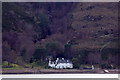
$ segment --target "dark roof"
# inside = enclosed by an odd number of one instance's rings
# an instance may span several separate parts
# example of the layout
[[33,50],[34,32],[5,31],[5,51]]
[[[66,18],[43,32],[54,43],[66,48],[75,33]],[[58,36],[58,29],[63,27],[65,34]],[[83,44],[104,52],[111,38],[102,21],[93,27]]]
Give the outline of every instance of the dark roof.
[[64,60],[60,59],[62,60],[58,60],[58,63],[73,63],[68,60]]

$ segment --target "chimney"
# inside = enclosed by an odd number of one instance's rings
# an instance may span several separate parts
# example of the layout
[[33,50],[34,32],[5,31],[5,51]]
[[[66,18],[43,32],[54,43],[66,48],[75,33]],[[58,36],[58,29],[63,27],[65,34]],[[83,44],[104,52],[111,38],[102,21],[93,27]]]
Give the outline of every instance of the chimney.
[[64,58],[61,59],[64,60]]
[[57,57],[56,62],[58,62],[59,58],[58,59]]

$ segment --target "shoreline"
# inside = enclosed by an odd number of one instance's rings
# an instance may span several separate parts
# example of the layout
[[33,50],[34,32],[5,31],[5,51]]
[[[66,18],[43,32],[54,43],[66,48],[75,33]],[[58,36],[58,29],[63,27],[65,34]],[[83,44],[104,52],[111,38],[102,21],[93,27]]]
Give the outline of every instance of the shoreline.
[[24,69],[17,69],[15,70],[11,69],[8,70],[4,69],[2,70],[2,74],[80,74],[78,73],[82,74],[86,73],[84,74],[116,74],[120,73],[120,70],[116,69],[114,69],[106,70],[109,72],[105,72],[105,69],[93,69],[95,70],[87,69],[82,70],[84,69],[80,70],[81,69],[31,69],[28,68]]

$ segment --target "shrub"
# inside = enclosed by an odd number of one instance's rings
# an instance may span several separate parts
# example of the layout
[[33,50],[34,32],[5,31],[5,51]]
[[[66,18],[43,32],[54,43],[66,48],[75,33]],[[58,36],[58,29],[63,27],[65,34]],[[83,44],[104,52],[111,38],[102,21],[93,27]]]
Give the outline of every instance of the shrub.
[[15,68],[19,67],[19,65],[7,62],[8,61],[3,61],[2,66],[4,68],[10,68],[15,67]]
[[13,67],[17,67],[16,68],[20,66],[16,64],[9,64],[9,66]]
[[21,66],[24,66],[25,62],[22,57],[17,57],[16,62],[15,63]]
[[7,61],[3,61],[2,64],[3,69],[4,68],[8,67],[9,63]]
[[29,64],[26,64],[25,63],[24,68],[30,68],[33,67]]
[[111,69],[112,67],[108,64],[101,64],[101,68],[104,69]]

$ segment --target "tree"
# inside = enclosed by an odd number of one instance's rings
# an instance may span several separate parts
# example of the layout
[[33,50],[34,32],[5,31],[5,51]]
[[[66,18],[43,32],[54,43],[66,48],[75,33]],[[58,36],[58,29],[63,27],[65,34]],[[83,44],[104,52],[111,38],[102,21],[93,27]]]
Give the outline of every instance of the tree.
[[78,62],[80,62],[78,58],[74,58],[72,59],[73,65],[73,67],[79,69],[80,67],[80,63]]
[[70,57],[71,49],[71,44],[65,44],[64,47],[64,53],[66,57],[66,58],[70,58],[71,56]]
[[78,55],[79,61],[80,59],[80,64],[87,64],[87,59],[89,51],[82,49],[84,50],[80,50]]
[[39,33],[39,37],[42,39],[44,39],[47,35],[51,35],[51,31],[49,26],[50,22],[49,17],[48,16],[44,14],[40,14],[37,18],[36,24],[37,24],[36,28],[34,29]]
[[24,57],[26,53],[26,49],[24,48],[23,48],[20,53],[21,54],[19,55]]
[[46,49],[42,48],[38,48],[36,49],[35,50],[35,51],[33,55],[33,58],[37,61],[41,60],[40,61],[42,62],[45,58],[46,54]]
[[46,49],[48,54],[51,55],[56,58],[58,55],[62,55],[63,51],[62,45],[60,43],[56,42],[50,42],[46,44]]

